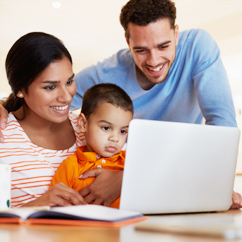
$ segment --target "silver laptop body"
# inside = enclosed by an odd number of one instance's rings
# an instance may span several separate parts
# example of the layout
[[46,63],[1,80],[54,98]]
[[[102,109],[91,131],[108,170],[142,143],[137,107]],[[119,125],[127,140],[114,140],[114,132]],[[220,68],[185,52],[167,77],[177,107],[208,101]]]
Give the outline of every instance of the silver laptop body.
[[234,182],[240,132],[238,128],[170,122],[133,119],[130,124],[127,145],[127,150],[124,171],[121,195],[120,209],[137,211],[146,214],[156,214],[201,212],[226,210],[230,208]]

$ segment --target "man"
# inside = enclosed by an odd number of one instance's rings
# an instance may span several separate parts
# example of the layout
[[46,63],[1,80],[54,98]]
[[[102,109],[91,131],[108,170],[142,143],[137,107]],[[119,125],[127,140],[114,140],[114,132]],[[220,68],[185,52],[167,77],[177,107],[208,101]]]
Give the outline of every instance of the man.
[[[93,85],[104,82],[117,84],[126,91],[133,101],[134,109],[134,118],[142,118],[167,121],[175,121],[193,123],[201,123],[204,116],[206,124],[226,126],[237,126],[235,118],[235,114],[231,92],[227,76],[221,60],[218,46],[208,33],[202,30],[190,30],[179,33],[179,26],[175,25],[176,11],[174,3],[169,0],[130,0],[122,9],[120,17],[120,21],[125,31],[125,37],[130,50],[122,50],[95,66],[92,66],[78,73],[75,79],[77,86],[77,93],[73,100],[72,105],[77,107],[81,107],[82,97],[85,91]],[[232,208],[242,207],[240,194],[233,192]]]
[[72,106],[81,107],[83,93],[90,87],[95,84],[105,82],[109,82],[117,84],[127,92],[133,101],[135,113],[133,118],[141,118],[157,120],[185,122],[192,123],[201,123],[203,116],[207,124],[226,126],[236,126],[235,115],[231,93],[227,76],[220,58],[220,54],[218,46],[208,33],[202,30],[190,30],[179,33],[179,26],[175,25],[176,11],[175,4],[168,0],[131,0],[123,7],[120,17],[120,21],[125,31],[125,36],[129,49],[121,50],[113,56],[94,66],[92,66],[78,73],[75,79],[77,84],[77,95],[73,98]]
[[[179,33],[179,27],[175,24],[176,14],[176,9],[174,3],[169,0],[131,0],[121,9],[120,21],[125,31],[125,36],[129,49],[121,50],[113,56],[94,66],[89,67],[78,73],[75,79],[77,87],[77,93],[74,98],[72,104],[75,107],[81,107],[83,95],[87,89],[96,84],[101,83],[114,83],[118,85],[127,92],[133,101],[134,109],[134,118],[141,118],[157,120],[193,123],[201,123],[204,117],[206,124],[226,126],[237,126],[235,118],[235,114],[231,92],[227,76],[221,60],[218,46],[208,33],[202,30],[190,30]],[[233,193],[232,209],[242,207],[242,200],[240,194]],[[0,111],[3,117],[3,111]],[[81,195],[85,196],[84,192]]]

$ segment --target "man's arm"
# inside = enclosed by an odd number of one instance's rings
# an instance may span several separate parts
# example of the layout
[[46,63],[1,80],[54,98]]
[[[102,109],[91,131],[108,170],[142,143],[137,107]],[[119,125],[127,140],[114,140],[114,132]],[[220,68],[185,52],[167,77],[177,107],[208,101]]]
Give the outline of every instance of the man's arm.
[[200,108],[206,121],[206,124],[212,125],[237,127],[235,112],[232,95],[226,71],[223,64],[220,56],[220,52],[219,48],[216,43],[209,34],[205,31],[200,30],[197,34],[192,47],[193,54],[193,74],[194,86]]
[[[220,50],[215,42],[207,32],[203,31],[199,31],[196,45],[194,44],[196,51],[194,55],[193,63],[196,63],[193,72],[194,86],[200,107],[207,124],[211,125],[226,126],[230,126],[235,127],[237,126],[233,100],[230,87],[229,82],[225,68],[220,57]],[[231,205],[230,209],[235,209],[242,208],[242,198],[240,194],[233,191]]]
[[[102,204],[105,206],[109,206],[113,202],[120,196],[121,192],[121,188],[123,173],[123,171],[112,171],[105,169],[94,169],[86,172],[82,174],[80,179],[84,179],[90,177],[96,177],[95,181],[90,185],[86,187],[79,192],[88,204],[89,203],[93,202],[95,204]],[[240,194],[233,191],[231,205],[230,209],[237,209],[242,208],[242,197]]]
[[232,199],[231,205],[230,209],[237,209],[242,208],[242,198],[241,194],[237,193],[234,191],[233,190]]

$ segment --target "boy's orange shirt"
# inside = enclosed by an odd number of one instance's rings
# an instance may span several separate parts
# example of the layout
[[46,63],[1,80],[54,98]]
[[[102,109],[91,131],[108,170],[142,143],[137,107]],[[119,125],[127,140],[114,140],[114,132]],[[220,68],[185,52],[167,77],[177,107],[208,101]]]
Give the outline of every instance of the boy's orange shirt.
[[[50,187],[59,182],[62,182],[68,186],[78,191],[89,185],[93,182],[95,178],[91,177],[86,179],[79,179],[79,176],[86,171],[97,168],[102,168],[114,171],[124,170],[125,151],[121,151],[118,154],[108,158],[103,158],[98,155],[94,152],[85,152],[87,146],[81,146],[83,147],[78,147],[74,155],[70,156],[61,163],[56,172],[52,180]],[[119,208],[120,198],[116,199],[110,206],[111,207]]]

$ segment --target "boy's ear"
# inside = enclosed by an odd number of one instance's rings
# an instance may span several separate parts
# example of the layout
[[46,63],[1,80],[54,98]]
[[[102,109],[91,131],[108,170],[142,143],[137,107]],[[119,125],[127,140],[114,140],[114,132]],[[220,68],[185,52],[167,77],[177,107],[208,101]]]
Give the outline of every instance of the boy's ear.
[[80,131],[84,133],[86,130],[87,121],[85,115],[82,113],[81,112],[78,118],[78,124],[80,128]]

